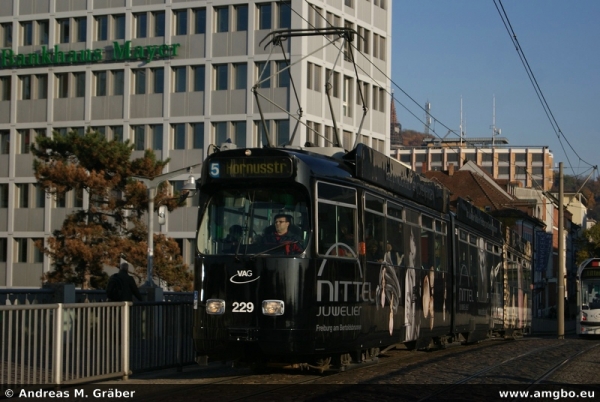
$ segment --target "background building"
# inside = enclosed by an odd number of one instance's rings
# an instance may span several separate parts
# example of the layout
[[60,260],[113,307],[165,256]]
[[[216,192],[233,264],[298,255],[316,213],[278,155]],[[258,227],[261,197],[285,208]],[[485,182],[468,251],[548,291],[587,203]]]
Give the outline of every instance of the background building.
[[[324,147],[332,144],[334,126],[324,90],[327,77],[331,77],[334,114],[343,147],[350,150],[362,117],[362,93],[369,109],[359,140],[385,153],[389,146],[391,46],[391,0],[286,1],[68,0],[0,0],[0,43],[2,47],[0,66],[0,287],[40,286],[42,274],[51,269],[51,262],[34,247],[34,241],[49,236],[72,211],[88,205],[84,194],[70,194],[64,199],[49,198],[36,187],[29,146],[38,135],[51,136],[55,132],[98,130],[109,139],[133,142],[135,158],[151,147],[161,159],[171,158],[168,172],[200,163],[212,148],[230,139],[240,147],[262,147],[266,142],[251,87],[260,80],[258,91],[286,111],[303,111],[302,126],[291,145],[303,145],[307,140]],[[297,37],[285,42],[286,57],[260,42],[274,29],[289,28],[327,27],[331,25],[355,29],[360,36],[353,41],[359,73],[357,78],[346,47],[338,59],[340,43],[334,35]],[[164,226],[154,226],[178,240],[186,262],[193,263],[196,212],[190,200],[187,206],[170,213]],[[288,141],[296,121],[270,103],[263,109],[269,132],[279,146]],[[298,91],[297,101],[286,73],[270,76],[289,67]],[[184,185],[187,173],[170,182],[176,187]],[[334,39],[338,45],[321,48]]]
[[553,155],[547,146],[510,146],[505,138],[496,137],[494,138],[463,138],[462,141],[452,140],[429,139],[420,147],[408,147],[392,150],[392,156],[409,165],[418,172],[432,170],[448,170],[448,165],[453,164],[456,168],[460,168],[468,161],[473,161],[495,179],[519,182],[525,187],[541,188],[546,191],[551,190],[553,182]]

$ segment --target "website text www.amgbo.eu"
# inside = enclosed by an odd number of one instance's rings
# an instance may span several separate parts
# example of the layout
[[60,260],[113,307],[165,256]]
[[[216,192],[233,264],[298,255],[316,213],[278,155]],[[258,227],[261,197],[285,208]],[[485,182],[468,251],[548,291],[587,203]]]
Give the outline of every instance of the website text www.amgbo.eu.
[[562,390],[545,391],[543,390],[529,391],[525,390],[515,391],[499,391],[500,398],[530,398],[534,399],[539,398],[550,398],[554,400],[581,398],[595,398],[595,391],[572,391],[560,389]]

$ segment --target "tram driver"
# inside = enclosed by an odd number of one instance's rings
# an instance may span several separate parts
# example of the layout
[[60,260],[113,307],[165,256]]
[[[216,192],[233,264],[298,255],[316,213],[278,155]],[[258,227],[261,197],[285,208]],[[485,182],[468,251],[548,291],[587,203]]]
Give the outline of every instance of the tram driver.
[[275,252],[280,249],[284,251],[286,255],[295,254],[301,254],[302,249],[299,236],[291,230],[291,216],[286,214],[276,214],[274,220],[274,227],[266,232],[263,238],[264,245],[270,249],[273,248]]

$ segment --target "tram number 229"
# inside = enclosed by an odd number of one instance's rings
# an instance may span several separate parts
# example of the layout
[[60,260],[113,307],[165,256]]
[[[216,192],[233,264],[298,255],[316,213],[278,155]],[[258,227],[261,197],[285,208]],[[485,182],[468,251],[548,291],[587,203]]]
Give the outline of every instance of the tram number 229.
[[232,307],[233,307],[232,312],[235,313],[250,313],[254,310],[254,306],[252,302],[233,302]]

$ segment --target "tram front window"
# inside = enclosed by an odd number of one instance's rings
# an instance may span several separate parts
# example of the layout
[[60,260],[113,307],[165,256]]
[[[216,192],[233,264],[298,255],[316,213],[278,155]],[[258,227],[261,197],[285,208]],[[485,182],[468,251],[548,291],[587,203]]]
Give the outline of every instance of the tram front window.
[[304,249],[309,231],[308,208],[308,196],[298,189],[267,188],[269,189],[221,189],[214,193],[202,215],[200,229],[198,233],[198,248],[201,253],[207,255],[232,254],[240,255],[249,254],[286,254],[291,255],[301,253]]
[[600,280],[590,280],[583,282],[582,287],[582,309],[600,309]]

